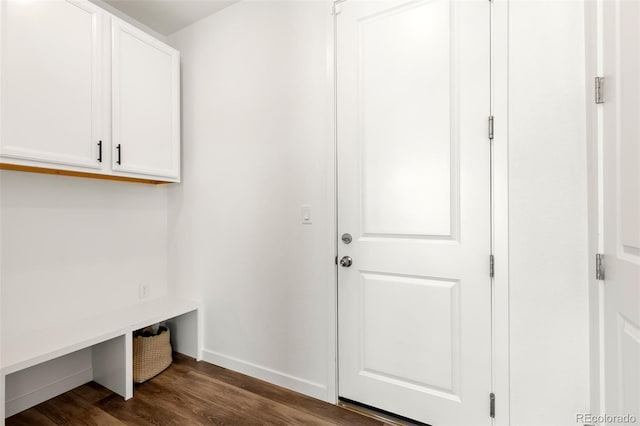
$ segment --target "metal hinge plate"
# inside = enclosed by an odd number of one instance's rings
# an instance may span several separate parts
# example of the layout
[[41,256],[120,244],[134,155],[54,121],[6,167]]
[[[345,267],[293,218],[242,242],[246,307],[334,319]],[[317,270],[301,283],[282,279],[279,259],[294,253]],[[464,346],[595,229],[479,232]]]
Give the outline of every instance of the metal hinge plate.
[[490,416],[491,418],[495,418],[495,395],[494,393],[490,393]]
[[345,2],[347,0],[334,0],[332,7],[332,14],[335,15],[339,15],[341,12],[341,3]]
[[488,119],[488,136],[489,140],[493,140],[494,136],[494,116],[489,116]]
[[490,277],[493,278],[494,276],[494,269],[495,267],[494,256],[492,253],[490,256]]
[[596,280],[605,280],[605,276],[604,255],[600,253],[596,253]]
[[598,104],[603,104],[604,102],[603,97],[603,93],[604,77],[595,77],[595,103]]

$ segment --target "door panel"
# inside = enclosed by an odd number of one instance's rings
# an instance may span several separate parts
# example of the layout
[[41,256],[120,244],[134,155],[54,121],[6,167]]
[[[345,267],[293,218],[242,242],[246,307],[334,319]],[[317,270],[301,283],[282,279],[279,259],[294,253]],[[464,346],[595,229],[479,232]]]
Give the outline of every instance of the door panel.
[[490,144],[487,138],[487,118],[490,113],[489,62],[489,2],[482,1],[404,0],[368,1],[347,0],[338,16],[338,178],[339,232],[353,234],[352,244],[340,243],[339,256],[353,257],[353,267],[339,267],[339,393],[342,397],[420,421],[436,425],[490,424],[488,405],[491,388],[491,281],[489,275],[490,231]]
[[617,379],[620,383],[621,393],[618,403],[619,409],[623,415],[629,413],[639,419],[640,415],[640,327],[636,324],[619,315],[618,319],[619,341],[619,351],[618,362],[620,363],[619,374]]
[[101,137],[101,116],[103,109],[101,92],[102,76],[102,43],[104,13],[97,7],[87,1],[38,1],[4,1],[0,3],[2,22],[2,130],[1,156],[12,158],[94,168],[101,168],[98,158],[98,142]]
[[[458,307],[459,299],[457,282],[410,276],[362,272],[360,288],[363,317],[363,331],[361,351],[362,365],[360,369],[364,375],[394,384],[427,392],[446,392],[455,397],[458,389],[457,378],[459,371],[459,316]],[[397,357],[393,352],[403,353],[403,357]],[[394,352],[388,350],[390,346],[394,348]],[[431,360],[427,364],[422,360]]]
[[605,362],[605,403],[607,415],[633,415],[640,419],[640,123],[638,119],[640,112],[640,6],[637,2],[616,1],[605,2],[603,7],[604,63],[606,97],[603,105],[604,129],[603,135],[604,193],[604,238],[606,273],[604,286]]
[[[366,234],[417,235],[451,236],[451,153],[455,140],[451,132],[451,92],[455,90],[458,83],[452,75],[449,44],[440,41],[450,39],[450,5],[444,1],[420,2],[410,6],[396,6],[361,18],[357,24],[359,64],[358,68],[359,96],[358,103],[363,161],[363,229]],[[428,138],[429,144],[421,143]]]

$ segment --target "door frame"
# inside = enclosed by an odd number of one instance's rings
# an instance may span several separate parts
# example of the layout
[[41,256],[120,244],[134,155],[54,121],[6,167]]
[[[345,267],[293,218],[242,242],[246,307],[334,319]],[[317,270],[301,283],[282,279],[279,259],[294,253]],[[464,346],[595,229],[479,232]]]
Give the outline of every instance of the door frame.
[[[602,105],[595,104],[594,100],[587,97],[586,120],[587,124],[586,135],[587,144],[588,212],[588,236],[589,270],[595,272],[595,253],[604,253],[604,224],[603,175],[604,171],[603,156],[604,143],[602,132],[603,116]],[[588,275],[589,297],[589,340],[590,362],[589,367],[590,381],[590,411],[595,414],[606,412],[604,386],[604,281],[596,280],[594,272]],[[602,0],[585,1],[585,94],[593,93],[593,79],[597,76],[603,76],[603,67]]]
[[492,371],[494,392],[496,396],[496,414],[493,425],[510,425],[510,300],[509,285],[510,281],[509,246],[509,128],[508,124],[509,98],[509,54],[508,34],[509,30],[509,0],[491,0],[491,95],[492,113],[494,117],[494,128],[492,174],[492,240],[495,265],[493,287],[493,331],[493,366]]
[[[493,425],[510,425],[510,407],[509,300],[509,236],[508,121],[508,26],[509,0],[491,0],[491,49],[491,111],[495,118],[492,157],[491,207],[492,211],[491,237],[496,266],[493,280],[492,309],[492,376],[493,392],[496,396],[496,407]],[[327,324],[328,352],[327,401],[336,405],[339,397],[338,380],[338,291],[337,266],[333,261],[338,252],[339,239],[337,225],[338,206],[337,109],[337,62],[336,58],[337,36],[337,16],[335,12],[345,0],[327,0],[326,39],[326,87],[328,110],[332,112],[326,123],[332,134],[332,158],[329,162],[330,169],[328,174],[327,191],[331,214],[328,218],[332,232],[329,251],[332,255],[328,286],[328,302],[329,312]]]

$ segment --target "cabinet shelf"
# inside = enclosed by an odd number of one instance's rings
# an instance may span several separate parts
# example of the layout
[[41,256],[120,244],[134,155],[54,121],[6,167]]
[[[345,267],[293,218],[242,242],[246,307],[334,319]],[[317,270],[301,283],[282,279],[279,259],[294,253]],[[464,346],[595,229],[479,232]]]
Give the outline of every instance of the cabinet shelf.
[[26,172],[67,176],[68,176],[116,181],[121,181],[155,185],[172,183],[172,182],[149,179],[136,178],[124,176],[110,175],[84,172],[64,170],[20,165],[0,163],[0,169],[6,170]]

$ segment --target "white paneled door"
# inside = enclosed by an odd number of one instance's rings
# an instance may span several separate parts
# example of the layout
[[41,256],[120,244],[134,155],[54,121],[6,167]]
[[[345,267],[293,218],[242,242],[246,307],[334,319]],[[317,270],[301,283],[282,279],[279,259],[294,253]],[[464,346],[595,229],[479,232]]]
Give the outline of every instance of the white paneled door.
[[603,2],[604,70],[605,84],[603,140],[604,184],[604,230],[605,264],[606,268],[604,285],[605,367],[605,410],[607,415],[633,416],[640,420],[640,119],[640,24],[640,3],[627,1]]
[[490,1],[404,0],[368,1],[349,0],[341,4],[337,20],[338,153],[339,269],[339,397],[433,425],[490,425],[491,359],[490,199],[490,146],[487,121],[490,113]]

